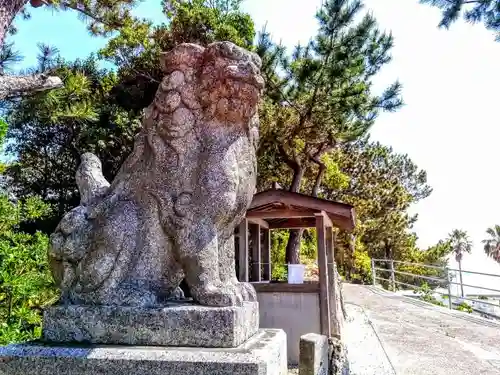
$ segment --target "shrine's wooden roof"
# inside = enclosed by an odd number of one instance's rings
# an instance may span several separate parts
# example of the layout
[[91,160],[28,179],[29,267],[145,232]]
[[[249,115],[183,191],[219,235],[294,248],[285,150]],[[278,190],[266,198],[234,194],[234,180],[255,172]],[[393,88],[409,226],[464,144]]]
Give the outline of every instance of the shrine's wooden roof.
[[327,221],[331,221],[332,225],[339,228],[350,231],[354,229],[355,225],[355,214],[354,207],[350,205],[283,190],[278,190],[272,189],[255,194],[246,216],[249,221],[255,223],[260,224],[271,229],[282,229],[316,227],[316,216],[323,214]]

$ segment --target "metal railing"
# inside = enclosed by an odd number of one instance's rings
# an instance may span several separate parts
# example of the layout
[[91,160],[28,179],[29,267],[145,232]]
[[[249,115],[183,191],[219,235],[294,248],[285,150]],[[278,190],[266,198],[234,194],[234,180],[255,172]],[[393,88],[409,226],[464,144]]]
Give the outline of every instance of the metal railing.
[[[371,262],[373,286],[376,286],[378,280],[386,283],[384,287],[395,292],[401,286],[410,288],[418,292],[421,288],[424,282],[430,282],[431,286],[431,292],[445,297],[448,301],[448,306],[450,310],[455,306],[459,306],[465,301],[470,301],[473,303],[472,310],[478,313],[495,318],[500,319],[500,289],[491,288],[489,284],[488,287],[463,283],[461,274],[468,274],[479,275],[494,278],[496,284],[500,285],[500,274],[495,274],[464,270],[440,266],[385,259],[372,259]],[[479,298],[481,294],[477,293],[466,295],[463,291],[463,287],[473,288],[490,292],[497,292],[497,295],[488,294],[488,298],[497,298],[496,303],[483,299]],[[474,305],[484,304],[495,307],[497,311],[493,313],[481,310]],[[413,273],[404,268],[414,267],[423,269],[423,274]],[[453,285],[460,286],[460,295],[453,295],[451,290]],[[407,278],[414,279],[414,283],[407,282],[398,280],[398,276],[403,276]],[[459,282],[452,281],[458,273]],[[441,292],[436,288],[441,288],[445,293]],[[385,268],[380,267],[380,264],[385,265]],[[479,296],[476,298],[470,298],[474,296]]]

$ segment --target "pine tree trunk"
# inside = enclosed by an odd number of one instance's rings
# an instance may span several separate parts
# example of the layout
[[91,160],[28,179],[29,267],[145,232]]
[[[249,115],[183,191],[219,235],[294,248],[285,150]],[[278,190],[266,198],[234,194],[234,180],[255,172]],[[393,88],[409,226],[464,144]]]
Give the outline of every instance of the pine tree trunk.
[[298,166],[294,171],[294,173],[291,186],[290,188],[290,192],[299,192],[300,190],[302,179],[304,174],[304,170],[302,167]]
[[[300,264],[300,245],[304,229],[293,229],[295,230],[290,230],[290,234],[286,250],[286,255],[285,260],[287,264]],[[319,165],[319,169],[318,173],[316,177],[311,196],[316,197],[318,196],[322,178],[325,172],[326,168],[324,164],[318,160],[313,160]],[[295,170],[290,191],[295,192],[300,192],[300,186],[304,173],[304,168],[299,168]]]
[[290,232],[286,250],[286,255],[285,262],[288,264],[300,264],[300,244],[304,229],[291,229]]
[[27,0],[0,0],[0,46],[3,46],[7,32],[15,17],[19,13],[23,7],[27,2]]
[[[285,263],[290,264],[300,264],[300,244],[302,236],[304,229],[294,229],[289,231],[289,237],[286,249],[285,259]],[[299,192],[300,190],[301,182],[304,174],[304,170],[302,167],[298,166],[294,171],[292,182],[290,189],[291,192]]]

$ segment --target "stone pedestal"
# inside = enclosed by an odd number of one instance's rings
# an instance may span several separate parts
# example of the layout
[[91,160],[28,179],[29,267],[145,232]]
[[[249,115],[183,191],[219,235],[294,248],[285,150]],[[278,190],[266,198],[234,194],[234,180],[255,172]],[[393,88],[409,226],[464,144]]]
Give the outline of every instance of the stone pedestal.
[[259,310],[257,302],[245,302],[242,307],[210,307],[187,303],[176,303],[172,302],[165,307],[154,309],[150,308],[99,306],[57,306],[48,308],[44,313],[43,324],[43,338],[44,342],[63,343],[109,344],[121,345],[172,346],[226,348],[237,347],[256,334],[259,328]]
[[0,347],[0,375],[166,375],[287,375],[286,335],[283,330],[262,329],[243,344],[235,348],[144,347],[132,346],[71,346],[40,344],[23,344]]

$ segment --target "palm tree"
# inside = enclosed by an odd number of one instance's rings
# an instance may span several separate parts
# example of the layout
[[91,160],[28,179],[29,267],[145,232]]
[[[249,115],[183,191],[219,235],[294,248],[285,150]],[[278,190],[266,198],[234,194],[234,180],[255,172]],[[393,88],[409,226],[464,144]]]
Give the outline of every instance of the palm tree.
[[472,242],[469,237],[466,231],[455,229],[449,234],[448,239],[450,242],[452,247],[452,251],[455,255],[455,258],[458,263],[459,269],[459,275],[461,291],[461,297],[464,297],[462,274],[461,263],[464,253],[471,253],[472,249]]
[[484,250],[487,255],[495,260],[500,263],[500,225],[495,225],[495,226],[487,229],[486,232],[489,237],[483,240],[482,242],[484,245]]

